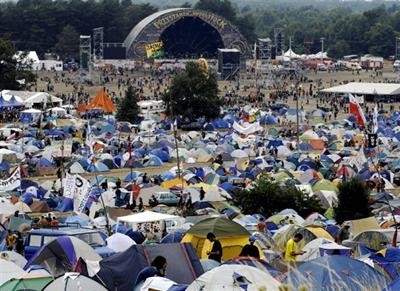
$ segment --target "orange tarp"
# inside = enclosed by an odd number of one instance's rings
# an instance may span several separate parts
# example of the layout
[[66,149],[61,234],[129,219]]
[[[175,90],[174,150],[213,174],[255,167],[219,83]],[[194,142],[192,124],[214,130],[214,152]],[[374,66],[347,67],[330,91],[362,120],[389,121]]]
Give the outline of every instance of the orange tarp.
[[103,110],[105,112],[112,112],[116,110],[116,107],[108,96],[102,88],[97,94],[89,103],[88,106],[90,108],[95,108]]

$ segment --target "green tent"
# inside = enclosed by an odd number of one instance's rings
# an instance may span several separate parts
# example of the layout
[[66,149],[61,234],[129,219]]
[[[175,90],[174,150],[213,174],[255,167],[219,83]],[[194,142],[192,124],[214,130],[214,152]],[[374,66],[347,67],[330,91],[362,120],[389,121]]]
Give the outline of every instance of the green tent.
[[18,279],[14,278],[9,280],[2,285],[0,286],[0,290],[3,291],[27,290],[42,290],[47,284],[53,280],[52,277],[29,277],[29,275],[26,276],[28,277]]
[[332,182],[328,180],[324,179],[322,179],[315,183],[312,187],[313,192],[315,192],[321,190],[334,191],[332,192],[338,193],[338,189],[336,185]]
[[249,236],[249,232],[245,228],[239,224],[224,217],[211,217],[213,218],[208,218],[201,221],[197,223],[188,230],[186,234],[190,234],[201,237],[206,237],[207,233],[211,232],[215,234],[217,238],[228,237],[245,236]]

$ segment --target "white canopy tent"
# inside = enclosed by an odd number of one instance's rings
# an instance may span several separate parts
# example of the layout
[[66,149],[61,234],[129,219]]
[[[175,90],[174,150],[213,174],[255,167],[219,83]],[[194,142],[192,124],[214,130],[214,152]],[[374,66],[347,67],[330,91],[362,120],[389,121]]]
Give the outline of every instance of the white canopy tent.
[[38,104],[42,104],[44,105],[48,103],[55,104],[59,106],[62,104],[62,99],[44,92],[37,92],[37,93],[28,98],[24,101],[25,106],[27,107],[31,107],[34,105]]
[[391,96],[400,95],[400,84],[394,83],[379,83],[355,82],[351,82],[346,84],[332,87],[321,90],[321,92],[330,93],[345,94],[352,93],[350,94],[362,95]]
[[139,213],[120,217],[117,218],[117,222],[126,222],[132,224],[161,221],[178,219],[180,217],[178,216],[166,214],[150,211],[144,211]]

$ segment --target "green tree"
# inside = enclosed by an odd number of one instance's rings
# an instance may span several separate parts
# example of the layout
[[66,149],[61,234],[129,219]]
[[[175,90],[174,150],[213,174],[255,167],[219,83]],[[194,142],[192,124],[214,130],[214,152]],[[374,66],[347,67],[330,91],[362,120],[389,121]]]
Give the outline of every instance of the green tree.
[[296,210],[301,216],[306,216],[314,212],[321,212],[322,210],[318,199],[314,197],[310,197],[305,193],[292,186],[281,185],[275,182],[272,182],[264,176],[256,182],[255,186],[252,189],[239,191],[235,196],[234,202],[236,206],[240,207],[245,214],[249,214],[260,213],[269,216],[284,209],[289,208]]
[[69,58],[73,58],[77,59],[79,55],[79,39],[80,35],[74,27],[70,25],[66,25],[63,29],[58,36],[58,41],[56,45],[55,46],[55,52],[63,59]]
[[370,216],[371,214],[369,206],[368,201],[369,192],[366,183],[356,178],[350,179],[352,180],[342,182],[339,186],[338,201],[338,205],[334,208],[336,221],[340,224],[348,220],[365,218]]
[[[5,89],[15,90],[22,89],[28,86],[35,81],[35,75],[28,71],[29,67],[26,65],[22,66],[17,60],[14,56],[16,52],[15,50],[9,41],[0,38],[0,90]],[[17,82],[17,80],[23,80],[25,81],[21,83]],[[24,58],[24,54],[21,54],[20,58]]]
[[116,119],[119,121],[125,121],[133,123],[139,121],[140,119],[140,115],[139,117],[140,110],[137,104],[138,100],[138,95],[137,91],[133,86],[129,86],[126,92],[125,96],[120,103],[117,110]]
[[192,62],[187,62],[185,69],[175,75],[167,92],[164,94],[163,99],[167,107],[167,112],[189,118],[189,119],[193,120],[199,117],[214,118],[219,117],[220,109],[223,103],[222,99],[218,95],[218,86],[216,76],[210,71],[205,71],[198,63]]
[[225,18],[230,21],[235,22],[236,20],[236,11],[232,4],[229,0],[200,0],[193,6],[197,9],[205,10],[210,11]]

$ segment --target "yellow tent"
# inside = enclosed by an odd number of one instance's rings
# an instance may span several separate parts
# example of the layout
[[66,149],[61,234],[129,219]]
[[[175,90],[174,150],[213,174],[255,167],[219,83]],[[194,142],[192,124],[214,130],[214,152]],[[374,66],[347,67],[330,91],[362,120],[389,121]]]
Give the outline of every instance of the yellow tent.
[[364,231],[371,230],[380,229],[379,225],[375,217],[367,217],[369,218],[365,218],[356,220],[347,221],[346,223],[350,225],[350,231],[353,236],[355,236],[360,233]]
[[248,240],[250,235],[246,229],[237,223],[230,220],[224,217],[212,217],[201,221],[196,224],[186,233],[181,242],[190,242],[196,250],[197,254],[200,259],[204,259],[208,258],[207,251],[211,250],[212,246],[211,242],[206,239],[207,233],[212,232],[221,243],[223,250],[223,260],[227,260],[239,255],[244,245],[248,244]]
[[187,183],[183,179],[176,178],[174,179],[162,182],[161,185],[162,188],[168,189],[172,188],[176,186],[181,187],[187,187]]

